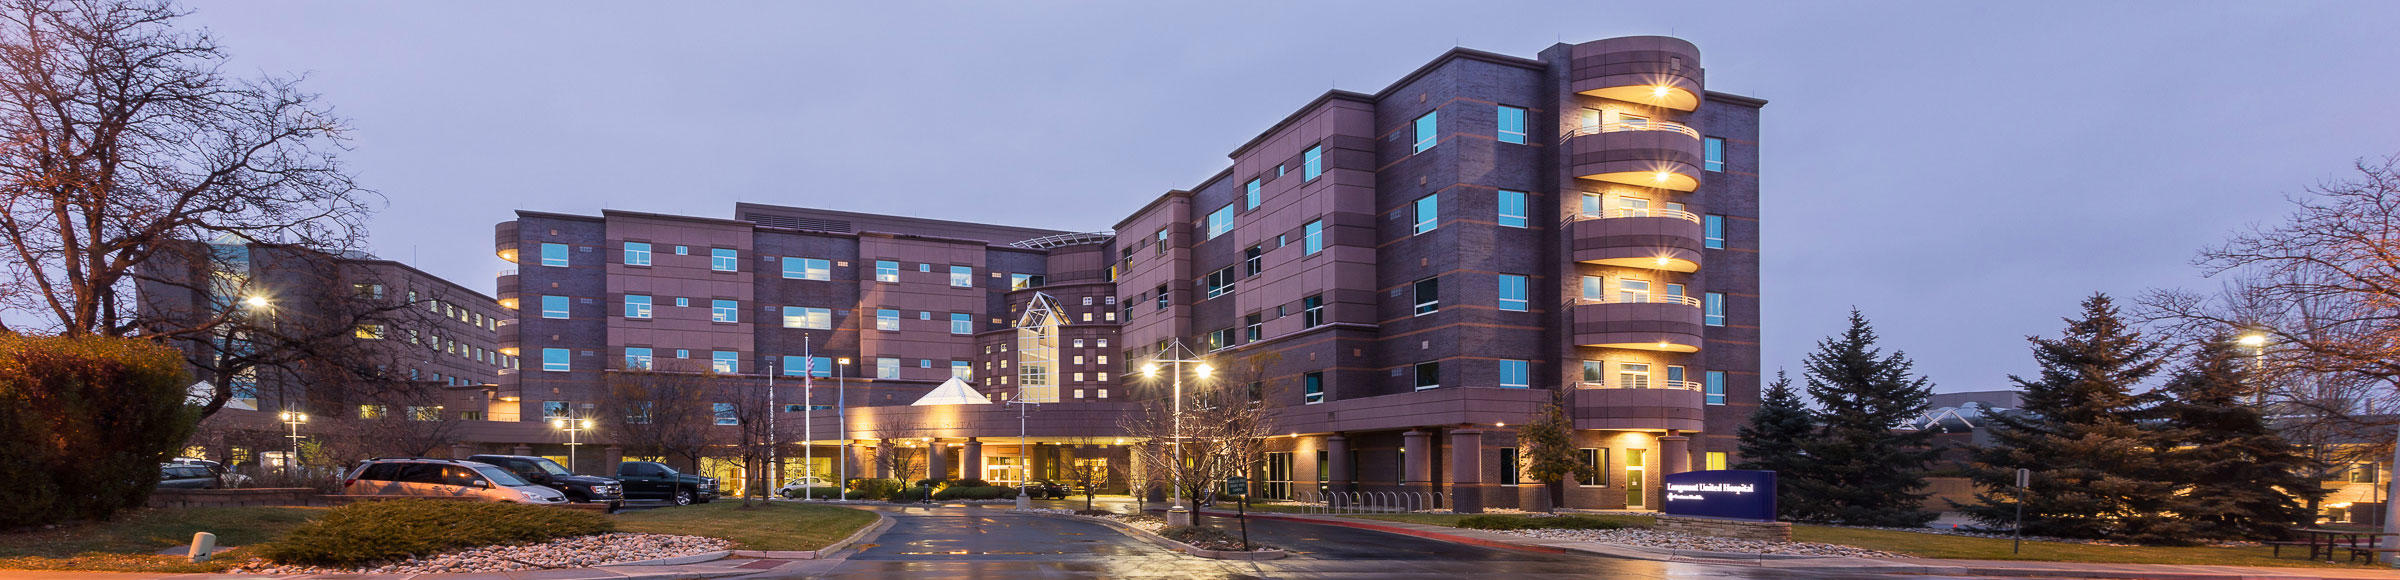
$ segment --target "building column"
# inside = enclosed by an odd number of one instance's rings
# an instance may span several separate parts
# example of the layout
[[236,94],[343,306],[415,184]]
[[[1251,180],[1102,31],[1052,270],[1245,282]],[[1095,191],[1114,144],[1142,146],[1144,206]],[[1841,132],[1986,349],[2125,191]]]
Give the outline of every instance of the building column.
[[1323,438],[1328,460],[1326,482],[1326,492],[1345,492],[1350,490],[1354,480],[1354,467],[1351,462],[1351,457],[1346,438],[1338,434],[1332,434]]
[[452,459],[464,460],[474,455],[475,451],[474,447],[463,443],[455,443],[449,446]]
[[1035,480],[1058,479],[1055,475],[1055,463],[1057,447],[1052,445],[1036,443],[1030,446],[1031,457],[1026,459],[1029,472],[1029,477]]
[[604,448],[599,468],[593,472],[605,475],[612,475],[616,473],[616,466],[623,461],[623,450],[621,446],[609,445]]
[[946,479],[948,474],[945,447],[938,439],[926,442],[926,456],[927,474],[926,479]]
[[959,479],[980,479],[984,471],[983,467],[982,444],[978,439],[971,437],[964,443],[962,454]]
[[893,477],[890,464],[888,463],[887,454],[892,452],[892,442],[888,439],[878,439],[874,448],[875,458],[874,474],[877,479],[889,479]]
[[1451,494],[1451,506],[1455,513],[1481,513],[1483,509],[1483,485],[1481,479],[1481,455],[1483,431],[1469,428],[1450,431]]
[[1670,475],[1690,471],[1691,457],[1689,446],[1689,438],[1671,430],[1668,435],[1658,438],[1661,467],[1661,475]]
[[1403,479],[1401,485],[1406,489],[1419,484],[1432,482],[1432,432],[1422,429],[1412,429],[1404,434]]
[[532,446],[521,443],[516,445],[512,449],[512,455],[528,456],[532,455],[533,451]]

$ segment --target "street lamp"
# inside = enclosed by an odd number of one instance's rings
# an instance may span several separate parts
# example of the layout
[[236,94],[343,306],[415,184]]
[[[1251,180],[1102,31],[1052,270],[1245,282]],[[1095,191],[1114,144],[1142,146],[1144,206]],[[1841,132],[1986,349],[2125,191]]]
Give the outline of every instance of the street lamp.
[[851,438],[847,430],[848,424],[846,420],[846,367],[851,364],[851,359],[846,356],[836,359],[837,399],[837,433],[841,439],[841,457],[838,461],[838,479],[834,487],[841,496],[836,499],[846,499],[846,488],[848,477],[847,469],[851,454]]
[[1186,363],[1195,364],[1194,374],[1199,378],[1206,379],[1213,373],[1213,368],[1182,343],[1178,336],[1156,357],[1142,366],[1142,373],[1145,378],[1155,378],[1159,371],[1159,363],[1166,363],[1174,365],[1172,380],[1172,438],[1173,460],[1170,466],[1172,500],[1168,512],[1168,525],[1173,526],[1191,526],[1190,508],[1181,494],[1183,486],[1180,480],[1185,459],[1182,449],[1182,384],[1183,368]]
[[2234,341],[2239,345],[2252,349],[2253,369],[2249,379],[2254,392],[2254,406],[2263,406],[2266,387],[2265,380],[2260,376],[2263,372],[2263,350],[2270,342],[2269,338],[2264,332],[2253,331],[2239,336]]
[[298,443],[302,437],[297,431],[299,425],[306,422],[307,416],[303,413],[295,411],[285,411],[279,414],[282,421],[290,428],[290,434],[286,436],[290,441],[290,448],[284,464],[286,477],[291,477],[296,467],[298,456]]
[[1026,492],[1030,477],[1029,469],[1032,459],[1028,452],[1026,414],[1028,407],[1039,403],[1025,400],[1024,392],[1020,387],[1007,403],[1015,406],[1019,409],[1020,429],[1018,467],[1020,481],[1016,503],[1017,509],[1031,509],[1030,499]]
[[577,451],[579,444],[579,433],[593,429],[592,419],[582,419],[554,418],[550,422],[553,428],[565,431],[570,437],[568,470],[574,473],[576,463]]

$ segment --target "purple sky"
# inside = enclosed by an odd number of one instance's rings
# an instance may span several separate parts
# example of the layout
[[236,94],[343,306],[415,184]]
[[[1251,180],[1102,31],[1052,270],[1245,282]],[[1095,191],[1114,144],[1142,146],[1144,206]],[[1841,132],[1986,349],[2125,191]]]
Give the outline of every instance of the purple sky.
[[710,3],[710,10],[662,4],[199,2],[192,23],[211,28],[235,56],[233,69],[300,73],[356,126],[353,166],[391,201],[374,223],[374,251],[489,292],[496,269],[489,233],[518,208],[590,214],[608,208],[726,217],[737,200],[1069,229],[1102,229],[1167,189],[1191,186],[1227,165],[1226,153],[1328,88],[1373,92],[1454,45],[1529,57],[1550,44],[1647,33],[1679,35],[1700,45],[1712,89],[1771,99],[1764,124],[1765,368],[1789,368],[1855,304],[1877,323],[1889,347],[1907,350],[1943,392],[1995,388],[2032,367],[2022,336],[2055,333],[2080,297],[2097,290],[2129,297],[2151,287],[2212,287],[2187,264],[2194,250],[2245,224],[2280,219],[2285,193],[2344,173],[2354,158],[2400,153],[2400,43],[2389,37],[2400,3],[2206,3],[1827,4],[1779,2],[1740,5],[1453,2],[1401,10],[1398,3],[1120,3],[976,2],[873,11],[831,3]]

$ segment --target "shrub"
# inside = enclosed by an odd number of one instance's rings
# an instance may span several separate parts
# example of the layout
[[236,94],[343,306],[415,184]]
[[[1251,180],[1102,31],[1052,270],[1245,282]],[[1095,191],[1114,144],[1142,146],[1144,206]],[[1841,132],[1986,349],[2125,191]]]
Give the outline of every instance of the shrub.
[[962,487],[989,487],[990,485],[986,480],[974,478],[952,480],[951,485]]
[[1558,529],[1604,530],[1623,528],[1624,524],[1609,520],[1584,516],[1530,517],[1498,515],[1479,515],[1462,518],[1455,527],[1489,530]]
[[891,495],[890,500],[895,503],[910,503],[923,501],[928,498],[934,493],[932,487],[921,486],[903,488]]
[[333,509],[287,534],[283,539],[260,547],[258,554],[277,563],[329,566],[357,566],[482,546],[521,544],[614,531],[614,521],[597,513],[533,505],[401,499],[357,503]]
[[[832,499],[843,494],[843,490],[828,486],[815,486],[802,488],[795,491],[793,497],[801,498]],[[851,492],[851,497],[857,497],[856,492]]]
[[850,487],[857,498],[882,500],[889,499],[896,493],[903,488],[904,483],[897,479],[883,479],[860,478],[849,481]]
[[949,480],[940,478],[929,478],[915,481],[915,487],[921,487],[936,488],[947,487],[950,482]]
[[188,378],[181,355],[169,348],[138,339],[39,337],[0,333],[0,450],[0,487],[10,499],[0,503],[0,530],[72,519],[103,520],[121,509],[143,505],[158,480],[160,463],[189,439],[197,420],[197,412],[185,403]]

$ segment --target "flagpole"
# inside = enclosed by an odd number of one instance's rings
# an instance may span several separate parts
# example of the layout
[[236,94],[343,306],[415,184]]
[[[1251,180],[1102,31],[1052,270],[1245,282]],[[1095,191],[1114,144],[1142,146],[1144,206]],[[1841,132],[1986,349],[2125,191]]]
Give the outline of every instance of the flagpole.
[[808,337],[804,336],[804,356],[805,362],[803,375],[804,417],[804,446],[803,493],[808,495],[809,499],[813,499],[813,489],[806,484],[806,478],[813,476],[813,406],[810,398],[813,393],[813,380],[815,359]]

